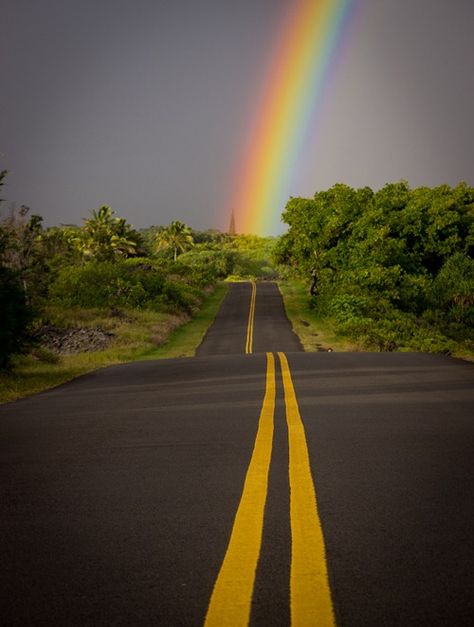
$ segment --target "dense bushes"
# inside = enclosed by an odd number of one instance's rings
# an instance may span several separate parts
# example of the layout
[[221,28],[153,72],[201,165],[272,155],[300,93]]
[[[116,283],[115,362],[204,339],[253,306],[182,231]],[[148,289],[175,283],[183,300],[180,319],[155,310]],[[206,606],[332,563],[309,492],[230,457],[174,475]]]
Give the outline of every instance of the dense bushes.
[[426,350],[451,350],[453,340],[472,343],[474,316],[474,189],[462,183],[455,188],[445,187],[412,189],[404,182],[387,185],[375,194],[370,188],[355,189],[339,184],[326,191],[315,194],[313,199],[291,198],[282,217],[289,225],[289,231],[281,238],[276,251],[276,260],[294,274],[311,278],[314,304],[320,314],[333,318],[340,332],[360,340],[365,347],[391,350],[401,346]]
[[459,323],[474,326],[474,260],[463,253],[456,253],[447,259],[431,285],[430,294],[431,307],[437,311],[442,312],[448,320]]
[[31,340],[31,335],[28,329],[33,317],[33,313],[26,300],[25,292],[16,274],[8,268],[0,267],[0,310],[2,314],[0,328],[0,369],[9,368],[12,354],[22,352],[29,344]]
[[174,266],[174,271],[180,274],[182,277],[204,286],[213,283],[217,280],[226,278],[231,272],[233,265],[233,256],[229,251],[208,249],[204,246],[196,246],[193,250],[183,254],[178,258],[178,262]]
[[241,279],[271,279],[276,277],[276,272],[271,263],[272,251],[276,243],[276,238],[263,238],[255,236],[241,235],[234,236],[213,232],[195,234],[197,242],[192,249],[178,257],[176,268],[184,267],[187,275],[192,276],[199,275],[204,284],[220,279],[230,278]]
[[[242,236],[231,236],[214,231],[195,232],[179,221],[172,222],[168,227],[156,226],[137,232],[124,218],[116,216],[110,207],[105,205],[91,213],[81,226],[67,226],[44,228],[40,216],[30,215],[27,206],[16,211],[11,209],[7,217],[0,217],[0,302],[2,318],[0,368],[8,364],[12,355],[27,348],[29,339],[48,316],[47,308],[50,303],[58,310],[71,308],[116,309],[148,309],[164,312],[193,314],[199,307],[207,289],[222,279],[234,274],[242,278],[270,276],[275,272],[268,265],[269,251],[274,241]],[[1,172],[0,188],[6,173]],[[34,320],[33,309],[38,314]]]
[[50,299],[57,304],[67,307],[100,308],[130,308],[164,310],[172,310],[183,309],[190,312],[200,303],[199,292],[195,287],[177,279],[173,280],[156,262],[146,259],[135,259],[111,262],[91,261],[79,266],[66,267],[61,270],[49,290]]
[[[81,226],[67,226],[44,228],[41,216],[29,214],[29,207],[11,208],[6,216],[0,216],[0,302],[1,312],[0,345],[0,369],[9,365],[11,356],[28,348],[30,340],[44,321],[49,319],[48,306],[53,304],[55,312],[72,308],[113,310],[128,309],[146,309],[163,312],[193,314],[198,309],[205,294],[217,281],[235,275],[240,278],[270,277],[275,274],[268,261],[274,240],[245,236],[232,236],[212,230],[196,232],[180,221],[174,221],[168,226],[152,226],[139,232],[122,217],[117,217],[111,207],[105,205],[90,213]],[[0,189],[7,174],[4,170],[0,175]]]
[[[27,222],[22,219],[19,229],[15,223],[15,215],[12,211],[9,218],[0,222],[0,369],[9,368],[12,355],[24,351],[31,341],[31,334],[29,328],[33,315],[32,307],[28,301],[26,280],[29,267],[27,250],[33,238],[37,220]],[[2,188],[7,171],[0,171],[0,189]],[[22,218],[26,215],[27,210],[23,212]],[[22,237],[16,236],[18,231]]]
[[277,273],[272,264],[272,255],[277,239],[270,237],[262,238],[257,236],[243,235],[238,235],[230,238],[225,250],[232,255],[232,267],[229,273],[232,277],[251,279],[276,279]]

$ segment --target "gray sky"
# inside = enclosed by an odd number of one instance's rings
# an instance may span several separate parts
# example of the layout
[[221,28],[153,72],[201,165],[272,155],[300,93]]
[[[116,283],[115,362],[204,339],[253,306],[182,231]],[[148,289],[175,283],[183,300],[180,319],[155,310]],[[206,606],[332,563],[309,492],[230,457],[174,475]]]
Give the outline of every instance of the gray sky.
[[[255,109],[279,25],[289,0],[3,0],[0,15],[0,168],[10,170],[2,196],[10,202],[25,204],[44,217],[46,224],[80,223],[90,210],[106,203],[138,228],[179,219],[196,228],[227,228],[229,195],[239,162],[241,145]],[[387,182],[405,178],[413,185],[456,184],[462,179],[474,186],[474,1],[468,0],[358,0],[326,86],[321,112],[308,136],[291,189],[291,195],[308,195],[339,182],[378,189]]]

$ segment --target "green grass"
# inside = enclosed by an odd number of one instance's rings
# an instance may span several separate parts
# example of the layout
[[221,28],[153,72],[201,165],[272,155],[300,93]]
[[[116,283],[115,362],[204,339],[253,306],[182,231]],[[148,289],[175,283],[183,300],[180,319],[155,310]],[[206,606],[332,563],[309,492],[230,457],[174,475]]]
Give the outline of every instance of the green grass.
[[[336,322],[330,318],[324,317],[311,307],[307,285],[301,281],[295,280],[287,280],[279,282],[279,287],[283,297],[286,311],[295,332],[299,337],[305,351],[310,352],[331,348],[337,352],[360,351],[377,351],[377,347],[364,342],[363,338],[358,339],[338,333]],[[401,331],[394,336],[399,351],[432,352],[444,352],[443,347],[449,344],[450,354],[455,357],[474,362],[474,352],[470,347],[473,342],[451,340],[447,337],[440,336],[442,341],[438,344],[434,341],[427,341],[421,334],[404,343]],[[374,333],[378,328],[374,326]],[[433,332],[435,339],[437,334]]]
[[227,292],[229,287],[229,283],[221,283],[207,299],[196,316],[190,322],[183,326],[176,328],[164,344],[154,349],[142,357],[145,359],[154,359],[188,357],[194,356],[196,349],[200,344],[208,328],[213,321]]
[[279,288],[282,295],[286,312],[294,331],[298,336],[306,352],[315,352],[331,348],[335,351],[340,352],[355,351],[361,349],[356,343],[337,335],[330,320],[321,318],[310,305],[308,286],[301,281],[293,280],[279,281]]
[[49,308],[47,312],[49,323],[61,326],[99,326],[115,334],[114,340],[108,348],[100,351],[61,356],[58,360],[49,351],[36,350],[26,356],[19,356],[14,359],[12,371],[0,373],[0,403],[12,401],[50,388],[71,380],[82,374],[105,366],[137,360],[192,356],[213,320],[228,289],[228,285],[221,283],[205,300],[200,310],[192,320],[185,314],[174,314],[132,310],[123,311],[121,316],[111,316],[100,310],[86,310],[82,309],[66,310]]

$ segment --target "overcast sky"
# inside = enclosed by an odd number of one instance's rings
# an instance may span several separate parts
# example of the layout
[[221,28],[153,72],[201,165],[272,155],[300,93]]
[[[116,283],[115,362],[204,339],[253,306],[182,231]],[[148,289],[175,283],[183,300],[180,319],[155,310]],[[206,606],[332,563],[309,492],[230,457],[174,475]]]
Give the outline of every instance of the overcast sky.
[[[3,0],[0,15],[0,169],[10,170],[2,196],[9,202],[26,205],[44,217],[46,224],[80,223],[90,210],[106,203],[138,228],[179,219],[196,228],[228,228],[229,195],[239,162],[242,139],[254,114],[275,38],[289,0]],[[355,0],[356,5],[325,88],[323,106],[299,159],[291,194],[308,196],[337,182],[377,189],[389,181],[406,179],[413,185],[457,184],[462,179],[474,186],[474,0]]]

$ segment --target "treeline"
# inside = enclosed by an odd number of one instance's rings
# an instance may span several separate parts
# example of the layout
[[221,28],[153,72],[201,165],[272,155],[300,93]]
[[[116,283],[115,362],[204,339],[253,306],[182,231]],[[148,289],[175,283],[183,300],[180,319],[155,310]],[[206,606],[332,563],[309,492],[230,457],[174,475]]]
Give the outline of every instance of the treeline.
[[450,352],[461,344],[470,350],[474,349],[473,327],[474,321],[474,189],[463,183],[453,188],[446,185],[434,188],[424,187],[413,189],[404,181],[387,185],[375,193],[370,188],[354,189],[340,183],[326,191],[318,192],[312,199],[290,198],[282,217],[289,226],[288,232],[280,238],[276,252],[276,259],[289,273],[306,279],[316,311],[322,316],[333,320],[339,333],[356,340],[366,348],[384,350],[408,349]]
[[[229,276],[272,276],[274,272],[268,265],[266,248],[272,248],[271,240],[241,236],[231,236],[215,231],[194,231],[180,221],[175,221],[167,226],[155,226],[139,231],[133,228],[124,218],[116,216],[110,207],[105,206],[93,211],[81,226],[59,226],[44,228],[42,217],[31,213],[27,207],[5,211],[0,220],[0,310],[3,316],[0,331],[0,368],[8,368],[13,354],[27,350],[34,339],[38,328],[47,323],[50,308],[93,308],[108,309],[114,312],[121,309],[146,309],[174,313],[185,312],[191,315],[197,311],[205,295],[216,282]],[[0,188],[7,173],[3,171],[0,175]]]

